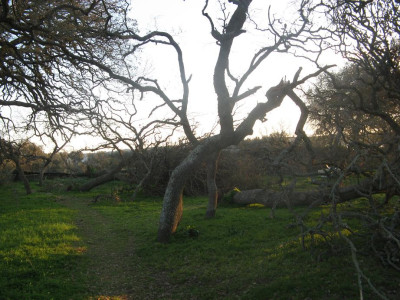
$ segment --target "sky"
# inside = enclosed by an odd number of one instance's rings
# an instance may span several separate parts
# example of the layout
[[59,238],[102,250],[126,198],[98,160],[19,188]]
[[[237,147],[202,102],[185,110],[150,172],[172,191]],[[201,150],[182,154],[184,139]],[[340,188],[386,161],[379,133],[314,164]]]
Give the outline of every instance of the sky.
[[[190,114],[199,124],[202,131],[207,133],[217,122],[216,108],[217,104],[212,82],[212,76],[219,49],[210,33],[210,25],[201,12],[205,1],[195,0],[132,0],[132,8],[131,17],[137,21],[139,30],[143,33],[157,29],[172,33],[182,48],[187,72],[192,78],[190,85],[190,101],[189,106]],[[266,61],[260,70],[256,72],[249,82],[256,85],[263,85],[262,89],[252,99],[243,104],[241,108],[244,114],[255,105],[257,101],[265,101],[265,94],[269,87],[276,85],[285,75],[290,80],[300,66],[307,70],[309,63],[304,60],[295,59],[287,55],[277,55]],[[176,88],[177,76],[170,76],[176,68],[174,54],[163,55],[165,48],[159,47],[159,49],[152,49],[143,57],[142,66],[149,76],[160,78],[159,83],[166,88]],[[281,107],[267,115],[268,123],[258,124],[254,131],[255,135],[267,134],[283,129],[293,134],[299,115],[299,110],[289,99],[285,99]],[[249,34],[246,33],[236,39],[232,52],[231,67],[236,74],[240,75],[247,67],[253,55],[258,48],[266,45],[265,38],[249,30]],[[260,8],[271,5],[272,11],[283,17],[290,17],[290,14],[295,12],[291,1],[274,0],[270,1],[262,0],[254,0],[250,8],[253,14],[266,17],[266,11]],[[211,1],[209,12],[220,12],[218,1]],[[250,24],[246,26],[254,27]]]
[[[210,25],[201,12],[205,2],[201,0],[132,0],[130,17],[137,21],[138,28],[141,34],[156,30],[167,32],[174,36],[182,49],[187,75],[192,77],[190,84],[189,117],[198,124],[197,135],[203,135],[215,128],[218,121],[216,95],[213,88],[213,71],[217,57],[219,48],[210,33]],[[259,102],[264,102],[266,90],[277,84],[285,77],[291,79],[299,68],[315,71],[307,60],[297,59],[287,55],[275,55],[265,61],[260,69],[250,78],[249,83],[242,91],[260,85],[264,86],[254,96],[239,104],[237,115],[238,120],[243,117]],[[180,87],[175,53],[162,44],[145,48],[140,57],[137,73],[150,78],[157,78],[158,82],[167,92],[170,97],[178,96]],[[233,45],[230,63],[231,70],[235,75],[239,76],[246,70],[253,55],[259,48],[268,44],[264,34],[254,30],[254,25],[247,23],[248,32],[238,37]],[[299,109],[289,99],[285,99],[280,107],[267,115],[267,122],[258,122],[255,127],[253,137],[270,134],[275,131],[284,130],[293,135],[299,116]],[[281,0],[253,0],[250,9],[251,14],[267,21],[267,16],[265,8],[271,5],[271,11],[280,17],[290,19],[296,11],[293,5],[294,0],[287,1]],[[208,12],[216,19],[222,16],[218,0],[210,0]],[[76,148],[90,146],[96,140],[76,138],[75,142]],[[231,4],[232,10],[236,7]],[[310,134],[310,128],[306,128]]]

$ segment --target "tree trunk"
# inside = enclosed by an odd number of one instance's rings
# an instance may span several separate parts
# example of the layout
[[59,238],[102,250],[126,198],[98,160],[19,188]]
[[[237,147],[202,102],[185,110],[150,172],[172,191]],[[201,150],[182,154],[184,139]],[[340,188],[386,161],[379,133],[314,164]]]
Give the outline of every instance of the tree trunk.
[[[303,206],[308,206],[313,204],[317,205],[323,203],[327,203],[331,201],[331,197],[332,189],[328,188],[324,190],[304,191],[293,191],[289,192],[285,191],[281,192],[261,189],[257,189],[240,192],[234,195],[233,200],[234,203],[243,205],[254,204],[262,204],[268,207],[272,207]],[[336,203],[343,203],[366,195],[370,193],[375,194],[382,193],[391,188],[390,186],[383,186],[380,184],[375,182],[371,179],[367,179],[357,185],[355,185],[339,188],[334,193],[336,197],[335,199]]]
[[201,144],[197,145],[185,159],[174,169],[168,182],[164,197],[162,211],[160,217],[157,240],[162,243],[166,243],[169,242],[171,236],[176,230],[182,215],[183,204],[182,193],[186,180],[194,170],[199,167],[200,164],[209,157],[210,153],[216,153],[229,145],[229,141],[222,139],[221,136],[214,136],[209,138]]
[[39,177],[39,186],[43,186],[43,183],[44,179],[43,181],[45,170],[45,168],[43,168],[40,170]]
[[211,156],[207,162],[207,178],[208,200],[208,204],[206,214],[206,218],[211,218],[215,217],[216,210],[218,202],[218,193],[216,181],[216,176],[218,165],[219,156],[220,152],[217,152]]
[[89,191],[95,187],[113,180],[114,179],[116,174],[121,170],[125,163],[124,161],[121,161],[118,165],[113,168],[107,173],[98,177],[97,177],[82,185],[79,189],[81,191]]
[[43,181],[44,173],[45,173],[47,168],[50,164],[53,159],[55,153],[58,153],[54,150],[53,152],[47,160],[46,158],[46,161],[39,173],[39,186],[43,186]]
[[43,167],[40,171],[39,176],[39,186],[43,186],[43,182],[44,180],[43,181],[45,171],[50,164],[51,163],[51,159],[52,157],[48,160],[47,160]]
[[160,217],[160,220],[158,232],[158,242],[165,243],[169,242],[171,234],[175,232],[180,222],[182,216],[183,208],[183,190],[187,177],[192,169],[184,166],[182,167],[178,166],[172,173],[165,192],[162,210]]
[[23,182],[25,190],[28,195],[32,193],[32,192],[29,181],[28,180],[23,170],[22,169],[21,165],[19,161],[19,159],[14,159],[20,180]]

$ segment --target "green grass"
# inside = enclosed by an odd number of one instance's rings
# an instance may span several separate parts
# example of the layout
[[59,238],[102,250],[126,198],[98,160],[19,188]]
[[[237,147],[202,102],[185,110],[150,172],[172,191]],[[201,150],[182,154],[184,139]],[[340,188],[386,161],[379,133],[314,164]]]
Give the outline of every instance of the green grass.
[[[101,205],[96,206],[102,213],[115,220],[115,229],[135,226],[136,253],[143,268],[141,272],[163,273],[168,275],[168,279],[174,287],[174,294],[184,298],[190,294],[198,299],[228,298],[261,299],[304,299],[308,297],[315,299],[351,299],[358,298],[358,290],[355,273],[349,253],[343,252],[338,256],[324,255],[319,263],[311,252],[302,250],[298,236],[298,228],[287,229],[287,224],[293,222],[291,215],[284,209],[277,210],[276,219],[269,219],[269,210],[256,207],[223,207],[218,210],[217,218],[210,220],[204,220],[205,198],[192,198],[185,201],[185,211],[180,228],[169,245],[160,245],[154,241],[157,228],[158,212],[161,204],[156,201],[113,206]],[[373,268],[366,272],[381,286],[392,279],[395,273],[383,269],[377,270]],[[188,226],[196,228],[199,232],[198,238],[190,238],[186,230]],[[367,257],[363,257],[364,264],[376,266],[380,265]],[[389,289],[398,288],[398,281],[385,287]],[[366,287],[367,295],[372,295]],[[327,250],[322,246],[321,252]]]
[[[316,248],[305,251],[301,246],[298,227],[287,226],[294,222],[294,217],[285,209],[276,209],[275,218],[271,219],[269,210],[258,205],[245,207],[224,205],[219,208],[215,219],[204,219],[207,199],[201,197],[184,199],[184,214],[178,230],[168,245],[156,243],[156,234],[162,201],[158,198],[140,199],[134,203],[105,200],[95,204],[81,204],[97,194],[109,193],[118,183],[114,182],[87,193],[74,192],[53,194],[40,191],[30,197],[22,196],[22,189],[16,198],[11,189],[1,188],[1,223],[0,265],[1,269],[0,290],[0,299],[96,299],[102,296],[117,299],[131,298],[136,299],[353,299],[359,298],[357,280],[349,249],[337,239],[341,249],[336,255],[322,242]],[[368,253],[359,253],[360,264],[367,276],[390,297],[400,292],[400,283],[398,273],[384,267]],[[73,222],[83,219],[90,225],[96,224],[96,228],[76,227]],[[315,208],[308,220],[309,224],[315,222],[321,211]],[[365,300],[376,298],[365,283]],[[69,198],[74,199],[77,211],[64,203]],[[104,246],[104,251],[95,248],[96,236]],[[189,228],[196,229],[199,234],[194,238],[187,233]],[[111,282],[110,287],[105,288],[106,282],[99,282],[105,278]],[[92,274],[86,280],[82,279],[83,274]],[[95,273],[85,269],[96,267]],[[117,259],[110,254],[119,252]],[[112,268],[118,261],[121,266]],[[357,201],[353,207],[363,204]]]
[[84,293],[82,284],[83,278],[77,272],[71,277],[71,270],[78,270],[82,262],[82,255],[83,249],[74,222],[74,212],[61,206],[55,202],[55,196],[47,193],[36,193],[32,195],[26,196],[21,186],[15,184],[10,187],[1,186],[0,193],[0,299],[66,299],[71,295],[76,295],[78,300],[80,293]]

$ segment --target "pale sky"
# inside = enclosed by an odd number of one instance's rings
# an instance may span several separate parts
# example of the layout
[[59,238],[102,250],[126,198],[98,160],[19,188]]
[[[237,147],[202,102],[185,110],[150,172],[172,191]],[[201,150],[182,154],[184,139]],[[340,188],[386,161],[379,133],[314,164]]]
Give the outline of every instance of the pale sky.
[[[210,33],[210,25],[201,12],[205,1],[197,0],[132,0],[131,18],[136,20],[141,34],[156,30],[169,32],[173,36],[182,48],[187,75],[193,75],[190,84],[189,117],[193,118],[199,125],[197,133],[202,134],[209,132],[217,123],[217,103],[212,81],[213,77],[213,70],[217,57],[219,48]],[[265,94],[268,89],[278,83],[285,75],[290,81],[300,66],[304,68],[303,75],[307,74],[307,70],[315,71],[306,60],[296,59],[289,55],[283,54],[277,54],[267,59],[259,70],[252,75],[248,85],[244,86],[241,92],[258,85],[264,86],[253,97],[240,104],[238,117],[243,116],[253,108],[256,103],[266,101]],[[176,54],[163,45],[145,48],[141,56],[138,71],[139,75],[145,74],[148,78],[157,78],[158,82],[167,92],[170,97],[174,99],[174,91],[178,98],[180,88],[177,67]],[[260,47],[270,45],[262,34],[254,30],[254,25],[247,23],[248,32],[238,37],[233,46],[230,63],[233,74],[239,76],[246,70],[254,54]],[[289,99],[285,99],[280,107],[267,115],[267,123],[258,122],[254,129],[254,136],[265,135],[283,129],[293,135],[299,116],[299,110]],[[270,5],[273,13],[280,17],[290,19],[296,11],[293,5],[294,0],[287,1],[277,0],[253,0],[249,10],[252,14],[267,20],[266,8]],[[222,14],[217,0],[210,0],[208,13],[216,18]],[[93,141],[87,138],[76,138],[75,143],[81,147],[89,146]]]
[[[191,115],[200,124],[205,133],[214,125],[217,120],[216,108],[217,104],[212,82],[212,75],[218,52],[218,47],[210,34],[210,25],[201,12],[205,1],[193,0],[132,0],[132,18],[137,20],[139,29],[143,33],[154,30],[166,31],[174,35],[183,51],[187,74],[193,76],[190,85],[190,99],[189,108]],[[265,93],[268,88],[277,84],[285,75],[290,80],[300,66],[307,70],[308,61],[295,59],[289,55],[276,55],[265,61],[259,71],[255,73],[249,82],[263,87],[252,99],[243,104],[243,110],[248,111],[254,106],[256,102],[265,100]],[[149,73],[148,75],[160,78],[159,83],[164,87],[173,88],[178,80],[177,76],[171,76],[176,68],[176,61],[173,52],[163,56],[164,49],[161,45],[158,49],[152,49],[144,58],[143,65]],[[245,33],[235,41],[230,62],[233,72],[240,76],[246,69],[255,51],[261,47],[267,45],[266,40],[249,30],[249,34]],[[268,122],[256,126],[254,134],[267,134],[282,128],[293,134],[299,114],[299,110],[289,99],[285,99],[281,107],[267,115]],[[284,17],[290,17],[290,11],[293,11],[292,1],[274,0],[270,1],[262,0],[254,0],[250,7],[251,12],[267,17],[265,12],[260,9],[271,5],[272,11],[278,14],[284,13]],[[219,6],[218,1],[210,1],[209,7],[215,7],[214,11],[219,12]],[[210,8],[208,13],[213,14]],[[254,86],[249,84],[249,88]]]

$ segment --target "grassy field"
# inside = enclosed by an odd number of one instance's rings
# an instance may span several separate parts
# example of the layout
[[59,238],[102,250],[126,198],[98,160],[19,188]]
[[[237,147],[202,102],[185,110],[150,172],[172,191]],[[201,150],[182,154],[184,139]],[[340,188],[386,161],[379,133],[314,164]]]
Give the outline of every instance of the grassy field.
[[[216,218],[205,220],[206,198],[185,198],[183,219],[170,244],[164,245],[155,241],[162,198],[142,198],[133,203],[123,201],[124,197],[101,197],[98,202],[93,203],[94,196],[100,194],[112,194],[116,182],[87,193],[64,192],[67,183],[60,181],[49,181],[44,189],[34,185],[34,194],[26,197],[20,184],[0,187],[0,299],[359,299],[357,280],[349,249],[339,241],[335,253],[322,243],[316,248],[305,250],[301,247],[298,228],[290,225],[295,221],[293,216],[287,209],[276,209],[275,218],[270,219],[270,210],[256,205],[245,207],[226,205],[219,207]],[[360,264],[367,276],[390,299],[398,299],[400,292],[400,281],[398,273],[384,267],[368,253],[359,253]],[[368,286],[364,283],[365,299],[377,299]],[[321,213],[321,209],[316,209],[310,214],[309,223]]]

